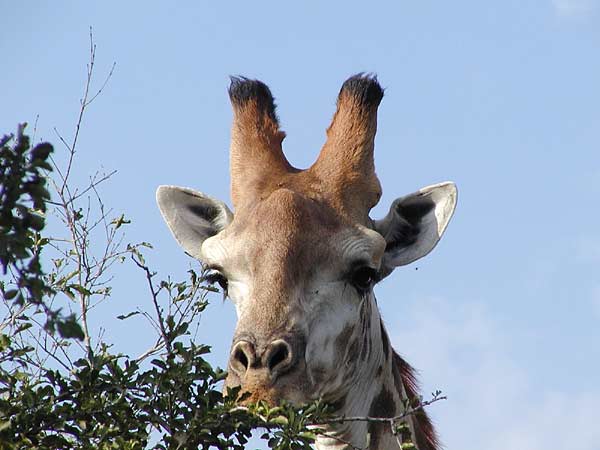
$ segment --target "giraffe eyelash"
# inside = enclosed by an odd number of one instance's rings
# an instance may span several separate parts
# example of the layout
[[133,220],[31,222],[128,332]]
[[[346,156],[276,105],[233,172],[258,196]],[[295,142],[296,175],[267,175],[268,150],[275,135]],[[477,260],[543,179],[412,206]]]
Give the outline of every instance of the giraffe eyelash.
[[223,293],[224,298],[228,296],[228,281],[226,277],[216,269],[211,269],[209,273],[204,277],[204,280],[211,285],[218,284],[221,289]]
[[378,274],[376,270],[368,266],[360,266],[351,273],[350,277],[350,281],[355,288],[361,293],[366,291],[372,287],[378,280]]

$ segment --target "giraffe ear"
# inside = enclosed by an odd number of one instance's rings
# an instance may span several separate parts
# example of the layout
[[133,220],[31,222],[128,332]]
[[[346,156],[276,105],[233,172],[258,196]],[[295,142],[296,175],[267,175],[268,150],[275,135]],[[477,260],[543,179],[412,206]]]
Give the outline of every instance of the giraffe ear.
[[397,199],[392,203],[389,213],[382,220],[376,221],[374,228],[386,239],[386,248],[381,268],[382,276],[387,276],[395,267],[408,264],[428,254],[435,246],[444,232],[454,212],[457,200],[457,190],[455,184],[451,182],[446,182],[423,188],[417,192]]
[[215,235],[227,227],[233,219],[233,214],[225,204],[204,194],[191,189],[172,186],[161,186],[157,189],[156,197],[159,208],[171,232],[179,244],[188,254],[197,259],[201,259],[201,247],[204,240]]

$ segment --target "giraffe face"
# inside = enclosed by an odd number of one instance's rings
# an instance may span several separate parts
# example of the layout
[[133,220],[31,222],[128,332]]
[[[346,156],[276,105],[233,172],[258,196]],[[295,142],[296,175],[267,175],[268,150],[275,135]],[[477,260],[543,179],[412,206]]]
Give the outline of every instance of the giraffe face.
[[251,394],[249,401],[264,400],[274,403],[282,398],[299,403],[318,397],[337,398],[349,374],[357,373],[355,365],[365,363],[371,343],[363,340],[370,336],[381,337],[379,320],[372,294],[373,284],[390,273],[395,266],[406,264],[429,252],[445,228],[454,208],[456,193],[453,184],[445,183],[428,187],[393,202],[388,214],[383,220],[372,222],[372,228],[349,220],[316,190],[281,188],[259,200],[238,210],[234,216],[224,203],[194,191],[170,186],[160,187],[157,195],[160,208],[175,237],[188,253],[202,261],[215,271],[212,277],[227,285],[228,296],[235,304],[238,320],[231,348],[227,386],[239,386]]
[[303,402],[319,396],[329,396],[344,377],[340,368],[347,353],[354,327],[360,323],[360,314],[379,272],[386,243],[380,234],[360,225],[348,223],[325,202],[314,195],[300,193],[284,188],[274,192],[265,199],[239,212],[228,227],[202,244],[202,260],[217,272],[227,283],[228,296],[235,304],[238,320],[232,343],[227,386],[241,386],[243,390],[251,393],[249,401],[264,400],[275,402],[282,398],[296,402]]

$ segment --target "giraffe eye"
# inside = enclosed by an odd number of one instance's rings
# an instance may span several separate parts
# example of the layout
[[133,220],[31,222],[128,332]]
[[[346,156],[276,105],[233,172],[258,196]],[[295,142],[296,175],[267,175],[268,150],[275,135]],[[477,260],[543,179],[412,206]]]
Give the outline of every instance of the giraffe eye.
[[352,274],[351,279],[352,284],[360,291],[365,291],[372,287],[377,279],[377,271],[370,267],[365,266],[357,268]]
[[205,277],[205,281],[212,285],[218,284],[222,290],[224,295],[227,296],[228,288],[228,281],[226,277],[219,272],[215,270],[211,270]]

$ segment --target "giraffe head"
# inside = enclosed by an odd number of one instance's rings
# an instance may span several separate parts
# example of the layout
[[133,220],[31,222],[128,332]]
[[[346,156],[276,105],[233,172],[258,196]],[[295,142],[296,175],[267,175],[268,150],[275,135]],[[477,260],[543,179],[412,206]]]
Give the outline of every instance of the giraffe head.
[[284,156],[281,145],[285,135],[280,129],[271,92],[262,82],[233,77],[229,92],[234,111],[231,144],[231,193],[235,214],[222,202],[193,190],[171,186],[161,186],[157,193],[159,207],[174,236],[186,252],[210,267],[235,305],[238,317],[230,354],[227,386],[241,385],[243,391],[251,392],[250,401],[263,400],[274,403],[283,398],[298,403],[321,397],[335,401],[347,394],[351,377],[368,378],[375,370],[373,360],[385,356],[373,340],[386,340],[372,293],[373,285],[391,273],[395,267],[407,264],[427,254],[437,243],[451,218],[456,202],[456,189],[453,183],[436,184],[394,201],[386,217],[372,221],[368,213],[381,197],[381,188],[374,169],[373,151],[378,107],[384,93],[374,76],[355,75],[343,84],[337,100],[337,109],[327,132],[327,139],[316,162],[305,171],[292,167]]

